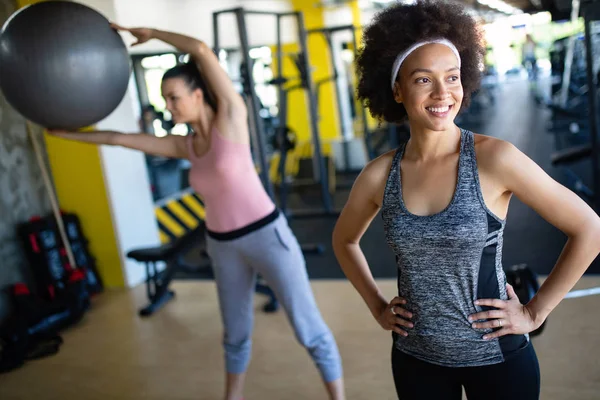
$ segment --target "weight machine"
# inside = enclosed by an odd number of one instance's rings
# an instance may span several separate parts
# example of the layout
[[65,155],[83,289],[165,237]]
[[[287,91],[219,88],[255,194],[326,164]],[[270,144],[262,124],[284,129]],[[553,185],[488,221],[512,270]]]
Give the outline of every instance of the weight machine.
[[587,92],[588,125],[589,133],[589,143],[577,145],[555,153],[552,157],[552,166],[567,166],[574,162],[591,157],[591,188],[586,187],[580,178],[573,174],[567,167],[567,172],[575,179],[575,190],[584,196],[598,212],[600,208],[600,165],[599,161],[600,153],[598,139],[598,98],[598,69],[595,61],[600,55],[594,53],[594,48],[600,48],[595,42],[600,32],[598,28],[594,26],[600,24],[600,3],[586,3],[581,8],[584,19],[585,35],[584,33],[585,49]]
[[[350,150],[348,144],[349,140],[347,133],[351,131],[352,127],[347,127],[347,119],[344,114],[343,109],[343,96],[338,80],[340,76],[338,65],[338,54],[334,49],[333,35],[342,32],[350,32],[352,39],[351,44],[353,47],[354,58],[356,59],[358,46],[356,36],[356,27],[353,25],[342,25],[342,26],[319,28],[306,31],[307,36],[318,34],[322,36],[326,42],[331,64],[331,75],[316,82],[317,106],[321,85],[330,82],[334,84],[336,92],[336,101],[338,112],[338,117],[340,124],[342,148],[344,172],[357,172],[350,169]],[[365,148],[370,159],[373,158],[374,150],[371,141],[371,137],[365,107],[359,107],[354,113],[360,117],[363,127]],[[351,108],[356,108],[354,96],[355,91],[353,86],[351,92],[352,101]],[[351,82],[350,77],[348,77],[348,82]]]
[[600,210],[600,185],[599,162],[600,153],[598,148],[597,103],[597,83],[595,79],[598,71],[594,71],[594,60],[592,38],[592,21],[600,21],[600,4],[596,3],[586,4],[583,9],[585,32],[585,41],[587,68],[588,96],[589,105],[590,143],[592,150],[591,154],[592,170],[593,205],[597,211]]
[[[600,3],[584,3],[581,8],[581,13],[584,19],[585,62],[586,66],[587,95],[589,143],[575,146],[553,154],[552,159],[552,165],[559,166],[567,166],[567,172],[575,178],[575,190],[587,200],[596,212],[600,212],[600,152],[598,140],[598,100],[600,73],[600,66],[598,61],[600,57]],[[591,188],[587,187],[578,176],[568,169],[569,164],[591,157]],[[600,294],[600,287],[580,290],[572,290],[564,298],[575,298]],[[578,4],[580,0],[573,0],[573,5]]]
[[[323,208],[319,210],[283,210],[288,218],[299,219],[326,217],[337,217],[340,212],[333,209],[333,203],[329,189],[329,179],[323,155],[317,119],[317,109],[314,84],[310,67],[306,32],[303,13],[297,11],[280,13],[276,12],[247,10],[241,7],[218,11],[213,13],[214,51],[218,53],[220,49],[219,34],[219,16],[226,14],[235,14],[240,42],[240,49],[243,61],[242,78],[245,82],[244,93],[249,104],[252,136],[258,157],[261,170],[261,178],[271,197],[275,199],[268,173],[266,130],[260,114],[260,102],[255,89],[255,82],[251,72],[253,68],[253,61],[249,54],[250,49],[246,24],[246,17],[250,15],[266,15],[275,17],[277,37],[278,76],[271,82],[278,87],[280,98],[285,95],[283,86],[288,80],[282,76],[283,51],[282,46],[282,19],[287,18],[293,18],[296,22],[300,49],[295,61],[301,73],[301,87],[304,91],[308,106],[312,149],[312,165],[313,179],[319,186]],[[285,126],[281,126],[276,130],[279,134],[285,130]],[[287,185],[284,178],[281,185]]]

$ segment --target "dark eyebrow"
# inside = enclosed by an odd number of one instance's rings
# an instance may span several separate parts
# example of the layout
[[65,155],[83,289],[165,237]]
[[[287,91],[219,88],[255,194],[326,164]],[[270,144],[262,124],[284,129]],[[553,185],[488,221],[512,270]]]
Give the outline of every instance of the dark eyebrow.
[[[418,68],[414,70],[410,73],[411,76],[417,73],[432,73],[432,71],[428,69]],[[450,72],[455,70],[459,70],[459,68],[457,67],[453,67],[446,70],[446,72]]]

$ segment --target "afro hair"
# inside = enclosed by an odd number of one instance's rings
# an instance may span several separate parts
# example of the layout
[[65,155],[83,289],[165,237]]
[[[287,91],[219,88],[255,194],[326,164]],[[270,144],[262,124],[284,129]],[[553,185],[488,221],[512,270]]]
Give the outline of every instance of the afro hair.
[[445,38],[452,42],[458,50],[461,58],[461,78],[464,94],[461,110],[468,107],[472,93],[478,89],[481,78],[481,68],[485,51],[485,45],[482,32],[476,21],[459,4],[443,1],[419,0],[413,4],[396,3],[377,13],[371,23],[365,28],[363,36],[363,46],[356,60],[356,70],[358,78],[357,93],[359,100],[363,101],[373,117],[381,121],[396,123],[402,122],[408,117],[404,106],[395,101],[390,86],[390,75],[396,56],[417,42],[439,38]]

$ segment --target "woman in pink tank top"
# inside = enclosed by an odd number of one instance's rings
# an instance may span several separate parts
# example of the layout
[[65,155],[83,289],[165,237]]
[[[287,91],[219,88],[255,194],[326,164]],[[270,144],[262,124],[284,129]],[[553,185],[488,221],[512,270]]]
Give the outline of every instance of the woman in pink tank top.
[[305,347],[319,371],[331,399],[345,399],[341,360],[334,337],[319,312],[309,281],[301,249],[285,218],[279,211],[264,189],[254,166],[251,154],[246,106],[213,52],[204,42],[179,34],[146,28],[124,28],[114,25],[115,29],[129,32],[138,39],[137,45],[152,39],[161,40],[190,55],[191,63],[177,66],[166,72],[162,82],[162,94],[174,122],[188,124],[194,132],[186,137],[175,135],[160,137],[144,133],[128,134],[113,131],[81,132],[52,131],[51,134],[67,139],[91,143],[122,146],[158,156],[189,159],[191,163],[190,185],[203,199],[206,207],[207,251],[211,259],[217,286],[224,330],[223,342],[226,368],[226,400],[242,399],[245,375],[250,361],[253,314],[253,298],[257,273],[265,278],[286,312],[299,342]]

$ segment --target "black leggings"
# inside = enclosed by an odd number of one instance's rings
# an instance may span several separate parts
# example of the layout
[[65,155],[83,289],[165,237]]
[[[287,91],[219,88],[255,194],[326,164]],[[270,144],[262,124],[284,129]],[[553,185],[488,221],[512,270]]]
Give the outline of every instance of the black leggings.
[[392,370],[397,393],[400,400],[461,400],[462,392],[464,386],[468,400],[538,400],[540,393],[540,373],[538,360],[533,346],[530,342],[527,346],[502,363],[478,367],[444,367],[421,361],[398,350],[393,345],[392,354]]

